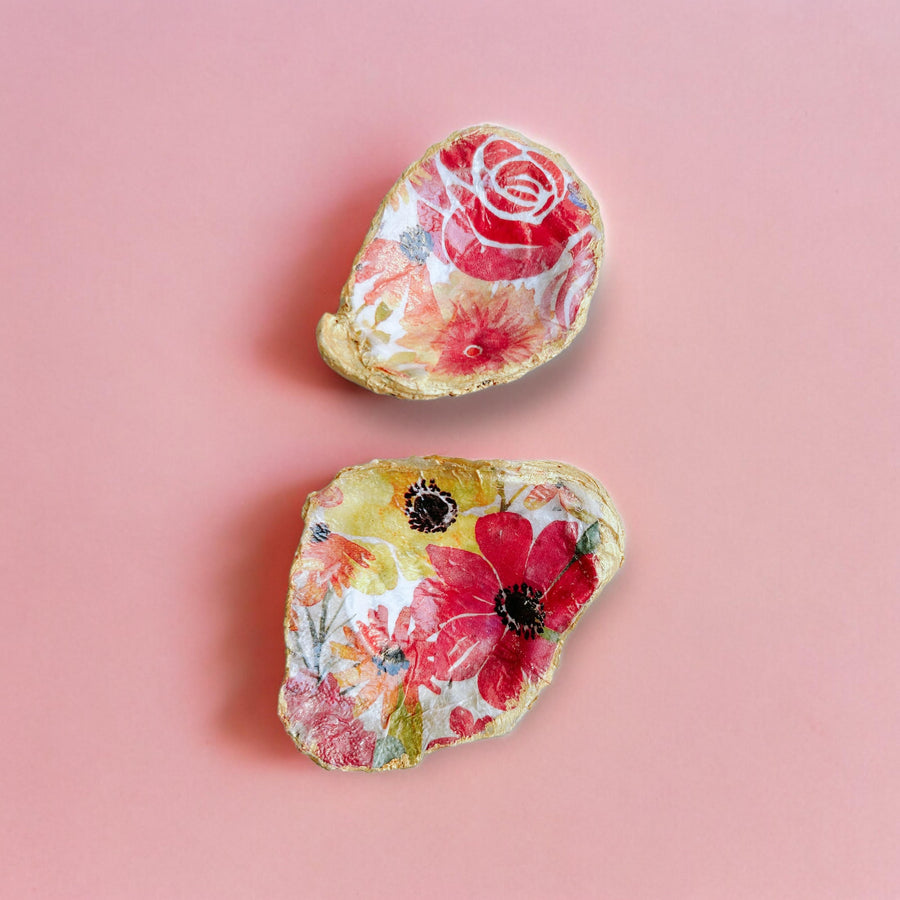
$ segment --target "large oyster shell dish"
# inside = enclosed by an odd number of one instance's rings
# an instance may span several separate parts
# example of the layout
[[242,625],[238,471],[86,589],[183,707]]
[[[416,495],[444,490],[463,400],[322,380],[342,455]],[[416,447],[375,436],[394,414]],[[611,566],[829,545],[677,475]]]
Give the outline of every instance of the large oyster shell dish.
[[304,511],[304,529],[291,572],[285,626],[287,661],[278,710],[288,733],[300,749],[326,768],[376,770],[410,767],[437,748],[508,732],[551,680],[565,641],[581,616],[623,563],[623,525],[604,488],[588,474],[563,463],[484,461],[431,457],[376,461],[341,471],[327,487],[309,496]]

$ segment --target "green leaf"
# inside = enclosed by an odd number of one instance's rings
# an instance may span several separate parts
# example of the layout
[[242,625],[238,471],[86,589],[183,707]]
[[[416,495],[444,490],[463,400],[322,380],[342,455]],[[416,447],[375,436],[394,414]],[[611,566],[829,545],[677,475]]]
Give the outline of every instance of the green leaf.
[[422,754],[422,736],[423,728],[421,704],[417,702],[415,708],[411,714],[407,709],[404,700],[405,691],[401,689],[398,700],[398,704],[390,718],[388,726],[388,735],[397,739],[402,745],[410,760],[411,765],[418,762]]
[[404,746],[399,739],[390,734],[376,741],[374,753],[373,762],[373,768],[381,768],[394,759],[401,757],[405,751]]
[[391,309],[386,303],[381,301],[376,309],[375,316],[375,323],[378,324],[388,318],[391,314]]
[[601,539],[599,522],[595,522],[583,532],[576,545],[575,552],[576,557],[591,554],[601,545]]

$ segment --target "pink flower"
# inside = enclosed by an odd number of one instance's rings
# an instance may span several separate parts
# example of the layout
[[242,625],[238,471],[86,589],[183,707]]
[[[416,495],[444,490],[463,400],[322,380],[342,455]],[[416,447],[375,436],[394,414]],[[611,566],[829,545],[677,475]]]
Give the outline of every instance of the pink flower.
[[485,716],[475,721],[473,713],[464,707],[458,706],[451,711],[449,718],[449,725],[455,736],[449,736],[437,738],[429,742],[427,749],[454,744],[461,740],[473,737],[482,732],[492,720],[492,716]]
[[403,346],[409,347],[429,360],[429,371],[439,375],[456,376],[485,372],[496,372],[535,357],[546,339],[546,327],[534,305],[534,291],[520,286],[491,284],[454,272],[446,285],[438,285],[428,303],[413,303],[412,297],[403,318],[406,334],[398,342]]
[[[478,129],[465,134],[439,154],[439,166],[434,167],[434,175],[416,188],[422,199],[418,205],[419,223],[434,235],[436,253],[441,246],[448,259],[466,274],[488,281],[511,280],[537,275],[550,269],[561,257],[571,236],[591,224],[591,214],[567,189],[565,175],[558,165],[543,154],[512,139]],[[434,184],[438,177],[444,184]]]
[[440,354],[432,371],[444,375],[464,375],[476,372],[495,372],[510,364],[525,362],[538,351],[544,339],[545,329],[534,313],[534,307],[529,302],[524,310],[519,303],[510,303],[511,298],[501,299],[499,292],[493,304],[473,302],[457,304],[450,319],[432,343],[432,348]]
[[372,765],[376,740],[375,735],[365,729],[360,721],[354,718],[354,702],[341,694],[336,680],[330,672],[321,682],[311,673],[302,671],[295,676],[286,680],[283,690],[286,713],[286,725],[292,731],[299,732],[303,742],[320,759],[328,765],[338,768],[368,767]]
[[544,483],[536,486],[528,493],[523,502],[524,506],[530,510],[536,510],[554,500],[558,501],[561,508],[570,512],[582,508],[582,502],[574,493],[563,484]]
[[435,675],[442,680],[460,680],[476,677],[480,695],[496,708],[507,709],[514,706],[526,682],[535,682],[548,671],[556,645],[544,631],[563,632],[592,595],[598,580],[592,556],[578,554],[578,524],[559,520],[548,524],[534,540],[530,521],[515,513],[501,512],[479,518],[474,535],[482,555],[453,547],[428,546],[428,554],[437,575],[420,583],[414,594],[413,615],[417,620],[436,622],[438,630],[434,650]]

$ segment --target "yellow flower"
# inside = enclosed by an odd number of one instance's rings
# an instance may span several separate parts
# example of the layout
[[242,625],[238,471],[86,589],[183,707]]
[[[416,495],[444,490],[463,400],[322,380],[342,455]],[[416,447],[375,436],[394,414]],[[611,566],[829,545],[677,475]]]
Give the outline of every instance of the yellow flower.
[[[425,548],[431,544],[476,549],[474,530],[477,517],[500,508],[499,486],[496,477],[488,467],[476,467],[466,460],[424,459],[400,463],[387,461],[347,470],[335,480],[343,495],[343,503],[320,511],[323,521],[331,531],[341,534],[373,551],[375,546],[387,544],[404,578],[417,580],[433,573]],[[377,559],[369,565],[368,576],[377,575],[381,561]]]

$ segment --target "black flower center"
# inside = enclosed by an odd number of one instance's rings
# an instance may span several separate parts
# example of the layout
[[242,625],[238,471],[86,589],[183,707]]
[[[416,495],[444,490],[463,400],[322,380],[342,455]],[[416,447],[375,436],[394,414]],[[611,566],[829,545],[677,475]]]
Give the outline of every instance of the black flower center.
[[518,635],[530,640],[536,638],[543,630],[546,613],[542,600],[542,592],[523,582],[501,589],[494,598],[495,610],[507,627]]
[[402,650],[398,645],[389,645],[383,649],[381,653],[372,657],[372,659],[380,673],[394,676],[408,668],[410,664]]
[[331,532],[327,525],[324,523],[316,523],[312,529],[312,541],[317,543],[324,542],[330,536]]
[[424,533],[445,532],[457,518],[458,505],[449,492],[440,490],[433,478],[427,482],[422,478],[411,486],[404,494],[405,502],[405,511],[411,528]]

